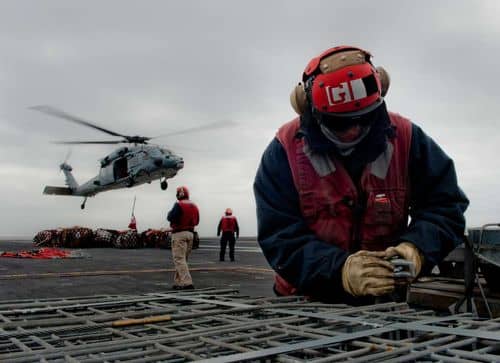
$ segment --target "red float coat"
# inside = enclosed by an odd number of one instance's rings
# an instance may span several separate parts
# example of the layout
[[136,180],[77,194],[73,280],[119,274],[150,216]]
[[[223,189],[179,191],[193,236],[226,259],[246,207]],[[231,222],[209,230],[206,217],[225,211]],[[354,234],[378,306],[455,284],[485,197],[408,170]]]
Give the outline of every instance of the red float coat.
[[225,232],[233,232],[233,233],[237,231],[237,226],[238,226],[236,217],[231,215],[232,216],[223,216],[220,221],[220,231]]
[[198,208],[196,204],[186,199],[178,200],[177,204],[181,211],[179,217],[174,219],[170,221],[170,227],[172,228],[172,232],[190,231],[194,231],[194,227],[199,224],[199,212]]
[[[382,250],[389,246],[391,242],[398,238],[408,224],[409,185],[408,164],[412,129],[410,121],[400,115],[389,112],[391,123],[397,130],[395,138],[389,140],[385,152],[366,166],[360,179],[359,185],[355,185],[342,164],[335,157],[311,152],[303,138],[296,138],[301,123],[298,118],[284,125],[278,130],[277,137],[286,152],[294,183],[299,195],[301,212],[309,227],[321,240],[334,244],[347,251],[354,252],[360,250]],[[287,295],[295,293],[296,289],[277,274],[276,279],[276,289],[280,294]]]
[[128,226],[129,229],[132,229],[137,230],[137,224],[135,216],[132,216],[130,222]]

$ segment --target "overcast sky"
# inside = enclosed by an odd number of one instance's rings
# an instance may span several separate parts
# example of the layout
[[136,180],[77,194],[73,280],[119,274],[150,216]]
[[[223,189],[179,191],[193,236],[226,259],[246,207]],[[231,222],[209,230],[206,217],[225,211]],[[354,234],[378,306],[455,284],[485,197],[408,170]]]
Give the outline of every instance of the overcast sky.
[[[230,206],[239,219],[242,235],[256,235],[255,203],[252,188],[253,180],[262,153],[279,126],[294,117],[288,96],[310,58],[330,47],[342,44],[356,45],[372,52],[375,64],[384,66],[391,75],[392,83],[386,99],[389,109],[409,117],[435,139],[455,161],[460,184],[472,202],[467,214],[469,227],[500,220],[498,105],[499,101],[500,2],[496,1],[269,1],[41,1],[0,1],[0,236],[30,236],[42,229],[76,225],[110,228],[125,228],[129,220],[133,198],[137,197],[136,212],[139,229],[166,227],[165,215],[175,202],[175,187],[184,184],[190,187],[193,200],[198,203],[201,211],[200,233],[204,235],[215,235],[217,223],[225,208]],[[58,168],[68,151],[68,147],[51,144],[53,140],[95,139],[108,140],[108,135],[26,109],[38,104],[50,104],[120,133],[152,136],[223,120],[234,120],[238,127],[158,140],[185,158],[185,168],[170,182],[168,191],[161,191],[159,181],[133,188],[102,193],[87,201],[86,210],[80,211],[81,198],[42,195],[43,185],[64,185],[64,179]],[[98,160],[113,150],[112,146],[74,146],[69,162],[79,183],[98,174]]]

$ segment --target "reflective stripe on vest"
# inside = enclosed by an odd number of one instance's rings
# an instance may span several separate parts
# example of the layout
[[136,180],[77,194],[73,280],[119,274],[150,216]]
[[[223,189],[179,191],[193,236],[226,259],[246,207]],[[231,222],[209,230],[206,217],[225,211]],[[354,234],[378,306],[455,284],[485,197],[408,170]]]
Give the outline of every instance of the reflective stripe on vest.
[[[411,139],[411,122],[402,116],[389,112],[391,123],[396,129],[396,137],[389,140],[386,150],[364,168],[360,181],[358,190],[341,162],[330,155],[315,153],[310,150],[303,137],[297,137],[301,121],[297,118],[281,127],[276,136],[286,152],[294,183],[299,195],[301,211],[307,224],[319,239],[336,245],[346,251],[354,252],[360,249],[373,250],[382,250],[389,246],[401,233],[407,225],[408,218],[409,190],[408,164]],[[358,195],[360,191],[366,196],[366,208],[358,208]]]

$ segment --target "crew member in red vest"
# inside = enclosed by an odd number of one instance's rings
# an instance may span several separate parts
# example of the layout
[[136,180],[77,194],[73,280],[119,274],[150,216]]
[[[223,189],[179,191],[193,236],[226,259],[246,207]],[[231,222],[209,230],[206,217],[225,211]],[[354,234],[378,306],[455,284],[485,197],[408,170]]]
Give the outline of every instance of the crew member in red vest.
[[175,269],[173,290],[185,290],[194,289],[194,287],[187,263],[187,259],[192,250],[193,242],[193,234],[195,226],[199,224],[199,210],[195,203],[189,200],[189,192],[186,186],[179,186],[176,192],[177,201],[168,214],[167,219],[169,221],[172,232],[172,245],[171,243],[172,256]]
[[302,294],[324,301],[343,301],[355,304],[373,302],[373,297],[393,293],[397,280],[391,258],[397,256],[412,264],[412,277],[428,272],[462,241],[465,223],[463,214],[468,205],[468,200],[458,185],[453,161],[421,128],[401,115],[387,111],[384,98],[389,86],[389,76],[383,68],[373,66],[369,52],[353,46],[339,46],[327,50],[310,61],[303,74],[302,80],[292,92],[290,99],[293,107],[299,116],[281,127],[263,155],[254,183],[258,222],[258,240],[265,256],[276,273],[274,289],[278,295]]
[[217,232],[217,236],[221,235],[220,244],[220,251],[219,260],[224,261],[225,257],[225,253],[227,244],[229,244],[229,256],[231,261],[234,262],[235,260],[235,243],[237,238],[239,238],[239,227],[236,216],[232,215],[232,209],[228,207],[225,211],[225,215],[221,219],[218,225]]
[[137,225],[136,218],[133,214],[130,221],[130,222],[128,226],[129,229],[137,230]]

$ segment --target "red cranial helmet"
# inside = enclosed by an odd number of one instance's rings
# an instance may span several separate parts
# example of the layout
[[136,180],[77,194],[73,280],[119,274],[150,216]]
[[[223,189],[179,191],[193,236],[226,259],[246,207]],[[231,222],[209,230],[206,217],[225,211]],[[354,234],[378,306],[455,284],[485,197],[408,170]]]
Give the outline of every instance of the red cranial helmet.
[[232,215],[232,210],[231,208],[227,208],[225,211],[225,214],[228,216]]
[[187,199],[189,199],[189,191],[187,187],[185,186],[178,186],[176,190],[176,196],[178,200]]
[[310,61],[303,74],[302,81],[293,91],[290,98],[292,106],[298,114],[303,114],[307,107],[311,108],[314,113],[337,117],[355,117],[369,113],[381,104],[389,86],[389,76],[383,68],[375,68],[371,62],[371,54],[360,48],[349,46],[339,46],[327,50]]

